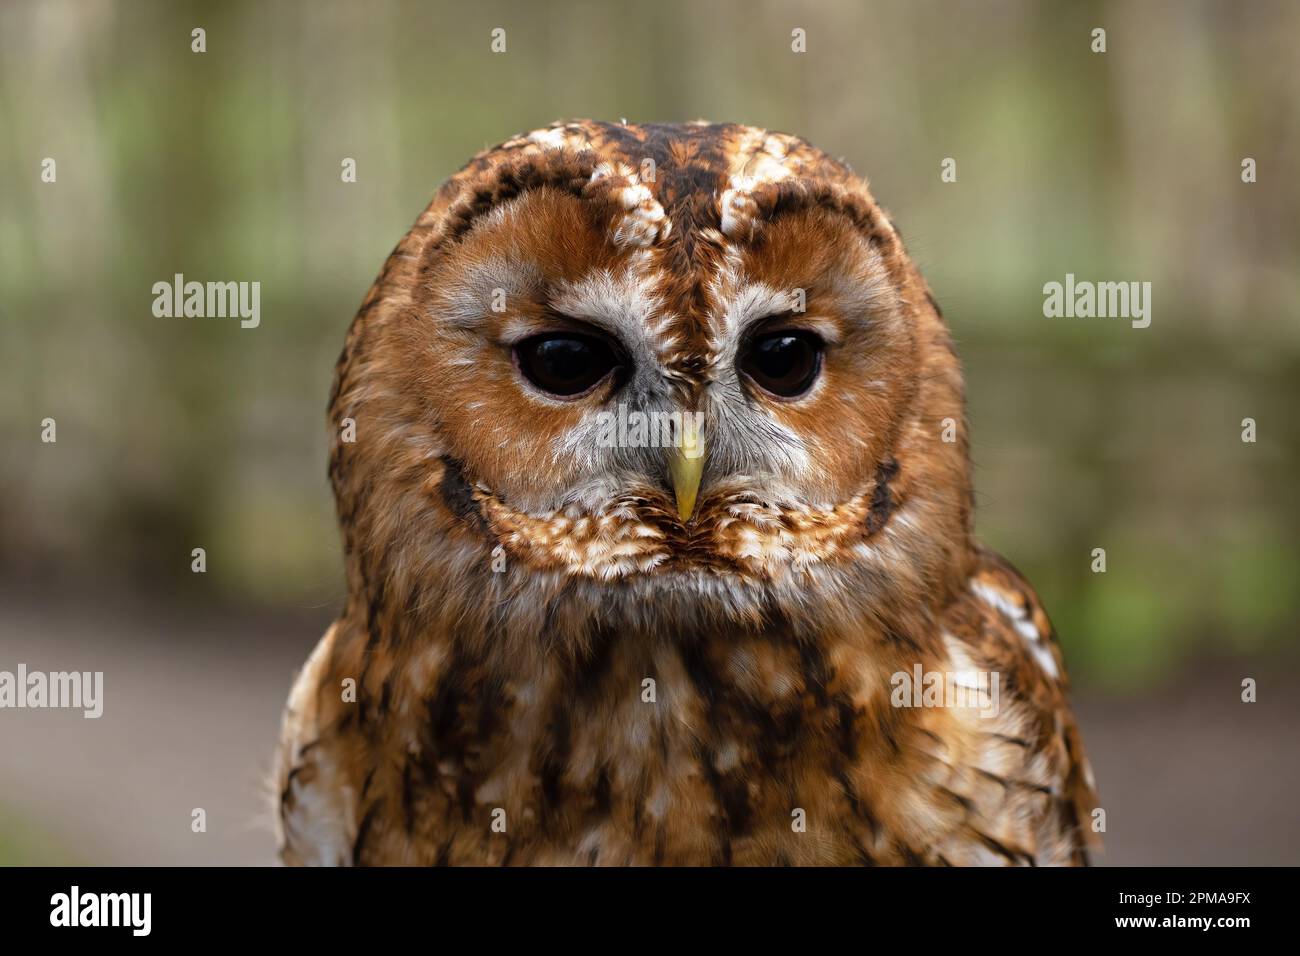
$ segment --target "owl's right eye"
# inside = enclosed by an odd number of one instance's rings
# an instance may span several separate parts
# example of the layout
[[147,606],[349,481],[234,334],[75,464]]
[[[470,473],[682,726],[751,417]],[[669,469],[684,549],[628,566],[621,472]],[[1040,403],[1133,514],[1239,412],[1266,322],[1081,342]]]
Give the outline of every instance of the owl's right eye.
[[606,378],[621,367],[619,358],[608,344],[597,337],[565,332],[535,336],[518,343],[514,348],[514,359],[521,373],[537,388],[553,396],[572,398],[587,394]]

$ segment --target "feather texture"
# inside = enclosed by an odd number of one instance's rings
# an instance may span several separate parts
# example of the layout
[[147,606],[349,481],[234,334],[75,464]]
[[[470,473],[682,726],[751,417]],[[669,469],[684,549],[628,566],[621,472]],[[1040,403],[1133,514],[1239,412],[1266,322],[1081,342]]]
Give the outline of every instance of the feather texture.
[[[1094,786],[1067,698],[1064,662],[1047,616],[1024,578],[974,541],[961,370],[939,310],[890,221],[857,175],[798,138],[735,125],[632,126],[579,121],[538,130],[480,154],[446,183],[386,263],[348,332],[331,399],[331,473],[347,555],[348,604],[296,681],[286,712],[277,770],[282,858],[293,864],[1072,864],[1085,862]],[[531,334],[577,327],[610,340],[624,358],[622,370],[573,400],[531,389],[511,355]],[[640,412],[699,412],[705,424],[703,479],[689,520],[678,512],[664,448],[596,440],[600,415],[621,404]],[[740,357],[773,322],[823,343],[814,385],[792,400],[765,393],[744,371]],[[920,695],[913,675],[934,676],[963,701]]]

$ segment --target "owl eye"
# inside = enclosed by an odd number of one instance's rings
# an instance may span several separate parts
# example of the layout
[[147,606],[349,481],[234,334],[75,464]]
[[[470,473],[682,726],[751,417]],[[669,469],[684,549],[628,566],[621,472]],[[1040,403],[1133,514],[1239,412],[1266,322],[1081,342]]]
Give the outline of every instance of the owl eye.
[[535,336],[518,343],[514,349],[515,360],[522,374],[538,389],[555,396],[574,397],[587,393],[620,366],[618,357],[610,346],[596,337],[565,332]]
[[740,358],[739,368],[752,380],[766,391],[780,397],[796,397],[808,391],[820,372],[823,347],[822,341],[816,334],[803,330],[784,330],[762,334],[751,340]]

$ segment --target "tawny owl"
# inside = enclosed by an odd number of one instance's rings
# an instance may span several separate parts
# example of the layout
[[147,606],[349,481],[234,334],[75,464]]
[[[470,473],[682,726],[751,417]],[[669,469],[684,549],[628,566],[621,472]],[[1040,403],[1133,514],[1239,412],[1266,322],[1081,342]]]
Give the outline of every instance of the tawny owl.
[[582,121],[552,125],[483,152],[448,181],[388,259],[347,334],[331,398],[331,476],[346,548],[347,605],[301,671],[288,703],[277,764],[281,857],[290,864],[1067,864],[1084,862],[1095,798],[1052,628],[1032,589],[1005,561],[975,543],[961,370],[939,310],[892,224],[857,175],[799,138],[738,125],[629,125]]

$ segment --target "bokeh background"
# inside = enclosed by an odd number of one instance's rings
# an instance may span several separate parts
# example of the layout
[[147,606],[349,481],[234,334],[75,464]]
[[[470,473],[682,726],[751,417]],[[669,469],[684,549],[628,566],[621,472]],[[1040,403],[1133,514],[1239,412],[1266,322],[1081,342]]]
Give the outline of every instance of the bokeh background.
[[[21,2],[0,9],[0,668],[105,670],[106,716],[95,722],[67,712],[0,711],[0,863],[264,863],[273,857],[262,786],[289,680],[343,597],[339,544],[325,474],[325,401],[344,330],[384,258],[444,179],[478,149],[559,118],[738,121],[801,134],[864,173],[897,221],[951,323],[967,372],[981,534],[1033,580],[1061,631],[1108,818],[1108,863],[1300,863],[1296,802],[1300,599],[1300,227],[1300,6],[1294,3],[768,2],[347,3]],[[1044,318],[1042,286],[1069,273],[1081,279],[1152,282],[1153,324],[1141,331],[1121,320]],[[151,286],[180,272],[189,279],[260,280],[262,321],[154,318]],[[1240,703],[1242,678],[1259,681],[1259,703]],[[191,548],[207,549],[207,574],[190,573]],[[57,444],[39,441],[43,418],[57,419]],[[1092,28],[1107,29],[1107,53],[1090,52]],[[1258,183],[1241,182],[1242,158],[1258,161]],[[208,832],[190,832],[193,807],[207,810]],[[43,158],[57,160],[57,184],[40,182]],[[957,183],[940,183],[943,158],[957,160]],[[507,53],[489,52],[494,27],[506,29]],[[206,29],[207,53],[191,53],[192,28]],[[1095,547],[1107,549],[1107,573],[1089,571]],[[793,28],[807,30],[807,53],[791,52]],[[340,182],[346,157],[357,160],[358,182]],[[1240,440],[1245,417],[1258,422],[1258,442]]]

